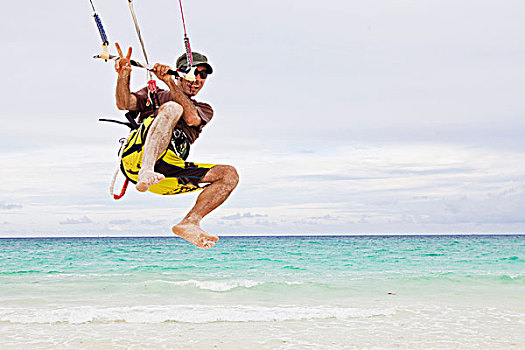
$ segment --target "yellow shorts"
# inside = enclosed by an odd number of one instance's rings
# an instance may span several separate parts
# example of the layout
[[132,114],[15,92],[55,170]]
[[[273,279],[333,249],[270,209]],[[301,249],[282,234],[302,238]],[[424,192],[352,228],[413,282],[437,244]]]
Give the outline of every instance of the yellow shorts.
[[[165,179],[160,182],[149,187],[149,191],[163,195],[172,195],[182,193],[190,192],[202,189],[207,185],[200,186],[199,183],[206,174],[215,164],[199,164],[185,161],[176,154],[171,143],[168,149],[160,156],[155,165],[153,170],[164,175]],[[138,173],[141,167],[143,154],[143,149],[149,128],[155,118],[151,117],[144,120],[140,127],[132,132],[127,141],[123,154],[121,165],[121,169],[123,173],[132,183],[136,184],[138,177]]]

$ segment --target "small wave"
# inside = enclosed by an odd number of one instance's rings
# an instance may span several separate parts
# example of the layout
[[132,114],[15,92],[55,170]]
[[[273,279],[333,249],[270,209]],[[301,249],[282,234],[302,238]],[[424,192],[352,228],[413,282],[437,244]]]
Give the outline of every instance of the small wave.
[[156,280],[152,282],[165,283],[178,286],[191,286],[195,287],[199,289],[220,292],[228,291],[237,288],[251,288],[262,283],[256,281],[250,280],[240,280],[220,281],[216,281],[212,280],[206,281],[191,280],[179,281]]
[[495,278],[503,281],[525,281],[525,276],[521,275],[510,275],[502,274],[504,275],[499,275]]
[[0,272],[0,275],[12,275],[23,274],[42,273],[46,273],[46,271],[38,270],[19,270],[15,271],[6,271]]
[[525,274],[520,273],[514,274],[506,274],[492,273],[489,272],[485,273],[481,273],[466,275],[464,276],[470,279],[477,280],[499,281],[510,282],[521,282],[525,281]]
[[282,260],[277,259],[265,258],[258,258],[256,259],[252,259],[255,261],[265,261],[280,262],[285,262]]
[[303,285],[304,283],[305,282],[295,281],[289,281],[285,282],[285,284],[290,285]]
[[507,260],[514,261],[519,260],[519,257],[517,256],[511,256],[509,257],[501,258],[500,260],[504,261]]
[[190,280],[179,281],[159,280],[148,281],[147,283],[156,284],[168,284],[181,287],[187,287],[216,292],[225,292],[237,289],[268,288],[266,287],[275,288],[281,288],[284,286],[305,286],[303,285],[325,288],[329,287],[326,284],[298,281],[284,281],[280,282],[274,281],[268,281],[262,282],[246,279],[242,280],[210,280],[206,281]]
[[118,322],[154,324],[168,322],[193,323],[233,322],[257,322],[292,321],[322,319],[337,319],[366,318],[395,315],[395,309],[365,309],[324,306],[307,307],[303,306],[286,306],[270,307],[238,305],[234,306],[216,305],[150,305],[148,306],[122,307],[89,307],[85,306],[56,309],[0,308],[0,322],[28,324],[51,324],[62,323],[73,324],[96,323],[114,323]]
[[291,265],[287,265],[287,266],[282,267],[283,269],[298,270],[305,270],[307,269]]
[[[407,273],[404,275],[402,274],[398,275],[409,280],[415,281],[422,280],[435,281],[440,280],[458,282],[477,280],[496,281],[515,281],[513,282],[525,281],[525,273],[514,273],[516,274],[509,273],[487,272],[473,271],[469,273],[464,272],[446,271],[439,272],[431,272],[420,274],[413,274]],[[393,274],[390,271],[389,274]]]

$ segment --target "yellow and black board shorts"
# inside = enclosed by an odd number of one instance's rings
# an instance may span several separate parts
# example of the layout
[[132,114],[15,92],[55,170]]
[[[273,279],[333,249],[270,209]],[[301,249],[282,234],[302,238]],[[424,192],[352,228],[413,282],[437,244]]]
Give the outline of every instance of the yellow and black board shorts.
[[[164,175],[165,179],[160,182],[149,187],[149,191],[163,195],[171,195],[190,192],[202,189],[207,186],[200,186],[199,182],[215,164],[199,164],[185,161],[176,154],[170,141],[170,146],[158,159],[153,170]],[[142,161],[144,144],[150,127],[155,118],[151,117],[144,120],[140,127],[132,132],[129,137],[122,156],[121,169],[123,173],[132,183],[136,184]]]

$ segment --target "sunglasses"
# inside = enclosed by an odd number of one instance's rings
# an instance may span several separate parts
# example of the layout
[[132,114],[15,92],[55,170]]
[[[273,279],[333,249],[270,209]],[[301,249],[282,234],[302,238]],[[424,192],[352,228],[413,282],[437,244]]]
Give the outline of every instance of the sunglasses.
[[[195,76],[200,76],[201,79],[205,80],[207,78],[208,74],[206,70],[200,70],[202,71],[196,70],[195,71]],[[189,67],[183,66],[179,69],[184,72],[189,72]]]

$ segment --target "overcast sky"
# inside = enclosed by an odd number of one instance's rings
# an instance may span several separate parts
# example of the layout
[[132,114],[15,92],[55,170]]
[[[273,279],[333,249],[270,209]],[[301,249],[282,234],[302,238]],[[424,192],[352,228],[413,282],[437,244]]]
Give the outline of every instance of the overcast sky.
[[[192,148],[190,161],[236,165],[242,181],[230,199],[203,221],[203,229],[216,234],[502,233],[525,231],[525,109],[523,99],[525,84],[525,2],[515,0],[428,0],[292,1],[184,0],[187,29],[194,50],[207,54],[215,70],[197,99],[211,103],[216,115]],[[128,135],[125,127],[97,122],[100,117],[123,118],[114,101],[115,75],[112,64],[91,59],[101,48],[89,0],[6,2],[0,15],[2,45],[0,98],[3,122],[0,131],[0,236],[169,235],[171,226],[180,220],[194,203],[196,195],[164,196],[140,193],[131,188],[122,200],[114,201],[107,190],[117,161],[118,138]],[[177,0],[134,0],[150,61],[172,64],[183,51],[182,26]],[[143,61],[126,0],[93,0],[115,53],[114,42],[133,46],[135,59]],[[147,78],[143,71],[133,70],[132,89],[144,87]]]

